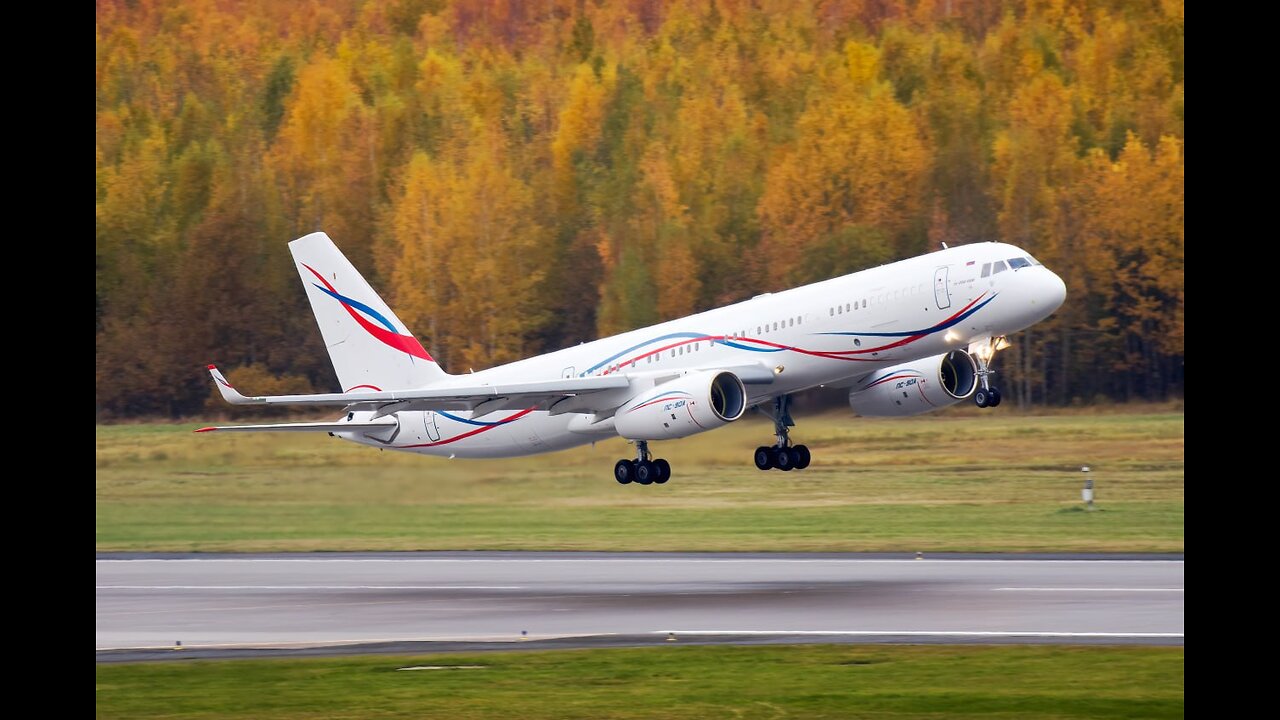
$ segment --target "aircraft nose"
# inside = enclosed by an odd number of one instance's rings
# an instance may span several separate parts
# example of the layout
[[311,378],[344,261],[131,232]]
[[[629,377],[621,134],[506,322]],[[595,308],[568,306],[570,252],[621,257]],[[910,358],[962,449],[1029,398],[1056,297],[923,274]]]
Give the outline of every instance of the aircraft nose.
[[1057,309],[1064,303],[1066,296],[1066,289],[1065,282],[1055,273],[1046,269],[1048,277],[1043,283],[1044,302],[1049,308],[1051,312]]

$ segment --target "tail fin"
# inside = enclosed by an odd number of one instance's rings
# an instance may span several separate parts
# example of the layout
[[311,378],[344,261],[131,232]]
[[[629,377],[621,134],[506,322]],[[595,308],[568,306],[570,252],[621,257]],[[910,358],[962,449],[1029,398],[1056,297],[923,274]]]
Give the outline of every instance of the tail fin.
[[289,246],[331,359],[345,393],[361,389],[381,391],[421,388],[448,376],[339,250],[324,232],[316,232],[292,241]]

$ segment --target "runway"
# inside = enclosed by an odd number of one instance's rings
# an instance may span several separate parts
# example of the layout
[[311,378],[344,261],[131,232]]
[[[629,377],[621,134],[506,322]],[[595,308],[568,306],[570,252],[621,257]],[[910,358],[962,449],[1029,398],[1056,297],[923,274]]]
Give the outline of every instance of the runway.
[[681,642],[1080,642],[1183,644],[1184,564],[1181,555],[1159,559],[1112,556],[901,556],[844,554],[472,553],[98,556],[96,563],[96,642],[99,660],[154,658],[183,643],[183,657],[244,654],[249,648],[328,653],[345,649],[407,650],[547,646],[552,647]]

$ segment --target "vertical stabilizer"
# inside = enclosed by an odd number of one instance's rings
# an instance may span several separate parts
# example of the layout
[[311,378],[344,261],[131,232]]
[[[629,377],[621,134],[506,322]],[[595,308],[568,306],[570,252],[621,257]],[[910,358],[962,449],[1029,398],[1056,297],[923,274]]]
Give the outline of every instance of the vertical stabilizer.
[[316,232],[292,241],[289,246],[327,349],[344,392],[397,390],[424,387],[443,378],[447,375],[324,232]]

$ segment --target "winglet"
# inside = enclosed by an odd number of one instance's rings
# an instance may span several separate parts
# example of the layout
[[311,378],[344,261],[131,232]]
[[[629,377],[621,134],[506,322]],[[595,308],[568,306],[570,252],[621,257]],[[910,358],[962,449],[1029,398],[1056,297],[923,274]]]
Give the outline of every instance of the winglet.
[[214,381],[224,400],[231,404],[253,404],[255,401],[260,403],[262,399],[246,397],[236,390],[226,379],[216,366],[211,364],[207,366]]

